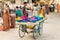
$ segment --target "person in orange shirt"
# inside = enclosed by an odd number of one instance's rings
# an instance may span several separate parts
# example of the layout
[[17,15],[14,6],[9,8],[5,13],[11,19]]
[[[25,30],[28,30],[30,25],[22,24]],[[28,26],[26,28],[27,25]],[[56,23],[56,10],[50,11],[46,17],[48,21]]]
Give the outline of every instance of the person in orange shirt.
[[41,7],[39,11],[39,15],[45,17],[45,6],[40,5],[42,6]]
[[45,20],[47,20],[47,17],[45,15],[46,11],[44,10],[46,9],[44,5],[41,5],[41,7],[39,11],[39,16],[44,17]]

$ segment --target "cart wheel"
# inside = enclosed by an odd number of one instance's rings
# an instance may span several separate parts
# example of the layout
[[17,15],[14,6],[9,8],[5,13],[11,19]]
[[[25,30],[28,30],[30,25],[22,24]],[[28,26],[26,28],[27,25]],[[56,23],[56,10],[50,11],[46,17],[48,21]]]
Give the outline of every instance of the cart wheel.
[[37,39],[39,35],[38,31],[38,27],[37,24],[34,28],[33,34],[34,40],[36,40]]
[[39,33],[39,35],[41,35],[43,30],[43,22],[40,22],[39,25],[39,29],[38,27]]
[[25,28],[27,28],[23,25],[20,25],[19,28],[19,35],[22,39],[25,35]]

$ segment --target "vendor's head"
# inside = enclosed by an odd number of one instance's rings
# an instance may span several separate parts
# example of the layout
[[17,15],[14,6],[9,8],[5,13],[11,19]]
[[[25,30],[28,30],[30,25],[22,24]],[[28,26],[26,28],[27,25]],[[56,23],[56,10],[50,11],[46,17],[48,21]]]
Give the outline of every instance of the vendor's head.
[[27,6],[27,2],[24,2],[24,6]]
[[16,9],[18,9],[18,6],[16,6]]
[[16,6],[16,10],[20,10],[20,7]]

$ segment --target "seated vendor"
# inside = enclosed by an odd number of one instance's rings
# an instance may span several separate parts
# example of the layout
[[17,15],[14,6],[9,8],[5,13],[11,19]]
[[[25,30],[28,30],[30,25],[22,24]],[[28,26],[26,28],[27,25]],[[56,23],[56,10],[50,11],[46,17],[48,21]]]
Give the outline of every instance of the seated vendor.
[[16,6],[16,12],[15,10],[16,14],[16,17],[21,17],[22,16],[22,12],[18,6]]

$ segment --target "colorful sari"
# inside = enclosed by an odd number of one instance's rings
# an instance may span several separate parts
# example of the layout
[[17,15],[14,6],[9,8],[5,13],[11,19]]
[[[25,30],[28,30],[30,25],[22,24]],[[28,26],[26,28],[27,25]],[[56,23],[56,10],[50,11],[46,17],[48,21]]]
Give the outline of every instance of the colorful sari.
[[3,31],[9,30],[10,26],[10,18],[8,10],[7,12],[6,10],[3,14]]

